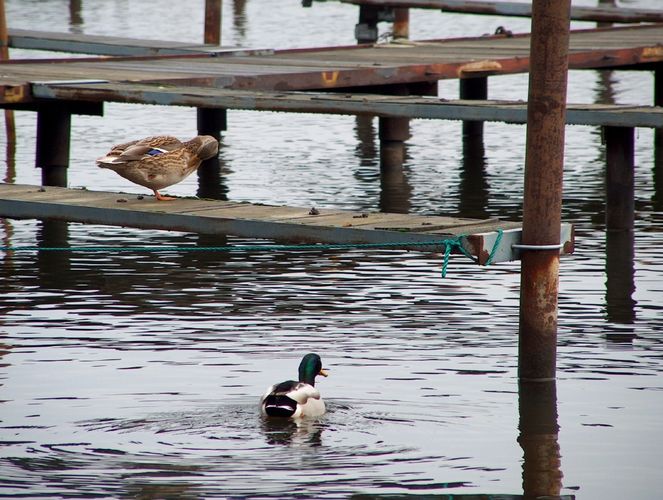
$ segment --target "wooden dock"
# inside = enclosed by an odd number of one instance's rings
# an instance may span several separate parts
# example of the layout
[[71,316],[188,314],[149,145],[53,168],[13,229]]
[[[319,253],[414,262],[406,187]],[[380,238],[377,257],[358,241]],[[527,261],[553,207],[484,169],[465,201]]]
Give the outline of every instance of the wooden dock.
[[[314,49],[298,49],[257,53],[196,54],[173,56],[63,59],[7,61],[0,64],[0,106],[34,101],[29,88],[30,82],[41,81],[95,79],[116,82],[146,82],[167,85],[205,86],[246,90],[331,90],[393,87],[397,85],[412,85],[433,84],[441,79],[472,78],[529,71],[530,35],[498,36]],[[663,62],[663,25],[642,25],[638,26],[595,30],[572,31],[570,42],[570,67],[578,69],[638,67],[651,70],[654,64]],[[422,94],[410,88],[412,94]]]
[[[518,259],[519,251],[511,246],[520,243],[521,232],[519,223],[490,219],[482,220],[452,217],[343,211],[334,209],[319,209],[272,206],[214,200],[180,198],[171,202],[159,202],[150,196],[40,186],[0,184],[0,217],[54,219],[78,222],[212,234],[223,234],[254,238],[265,238],[292,242],[350,244],[387,244],[400,243],[399,248],[444,252],[443,240],[463,236],[461,243],[467,252],[474,256],[479,264],[486,264],[498,236],[497,230],[504,232],[491,262],[502,262]],[[561,240],[564,244],[561,253],[573,253],[573,230],[571,224],[563,224],[560,230]],[[419,245],[427,242],[438,243],[424,246]]]

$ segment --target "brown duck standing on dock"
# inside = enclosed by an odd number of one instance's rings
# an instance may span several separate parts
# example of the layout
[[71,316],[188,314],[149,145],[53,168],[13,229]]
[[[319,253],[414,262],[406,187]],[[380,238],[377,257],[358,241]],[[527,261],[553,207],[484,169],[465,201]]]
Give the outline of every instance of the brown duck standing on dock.
[[113,146],[106,155],[96,160],[98,167],[112,169],[121,176],[137,184],[153,190],[156,199],[162,201],[175,199],[160,194],[159,190],[177,183],[184,179],[198,168],[202,161],[213,157],[218,153],[219,143],[213,136],[197,136],[190,140],[183,142],[172,136],[153,136]]

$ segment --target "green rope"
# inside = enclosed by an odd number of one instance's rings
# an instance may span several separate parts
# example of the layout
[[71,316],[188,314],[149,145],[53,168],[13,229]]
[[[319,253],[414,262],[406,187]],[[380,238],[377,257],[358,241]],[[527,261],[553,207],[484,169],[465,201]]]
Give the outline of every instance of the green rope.
[[[167,252],[171,251],[190,252],[262,252],[285,251],[326,250],[393,248],[399,248],[417,246],[444,246],[442,270],[441,274],[443,278],[446,277],[449,260],[452,250],[456,249],[465,256],[476,262],[477,259],[466,250],[462,244],[463,234],[455,238],[434,241],[418,242],[401,242],[330,244],[269,245],[239,245],[217,246],[157,246],[115,247],[111,246],[81,247],[50,247],[28,246],[0,246],[0,252],[44,251],[51,252]],[[503,231],[499,230],[495,243],[491,251],[487,264],[491,262],[501,239]]]
[[497,236],[485,265],[487,266],[492,264],[495,255],[503,236],[504,231],[501,229],[497,229]]

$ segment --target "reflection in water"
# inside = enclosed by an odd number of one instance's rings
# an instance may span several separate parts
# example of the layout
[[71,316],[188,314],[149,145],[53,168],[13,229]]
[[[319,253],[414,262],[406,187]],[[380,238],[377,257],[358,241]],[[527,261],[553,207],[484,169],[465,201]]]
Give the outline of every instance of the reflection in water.
[[306,446],[313,447],[322,445],[322,426],[319,421],[312,419],[300,419],[296,420],[275,418],[262,418],[262,430],[265,435],[267,443],[271,445]]
[[556,382],[531,382],[519,381],[519,434],[518,441],[523,451],[523,493],[527,498],[556,497],[560,495],[562,484],[561,458],[558,437]]
[[69,0],[69,12],[70,16],[69,18],[70,32],[73,33],[79,34],[83,33],[83,27],[82,4],[82,0]]
[[460,171],[459,200],[458,209],[459,214],[464,217],[483,219],[490,217],[487,210],[490,192],[485,169],[486,165],[483,135],[471,134],[463,134],[463,159]]
[[235,33],[235,45],[241,46],[245,45],[247,27],[246,4],[246,0],[233,0],[232,5],[233,9],[232,13],[233,25]]
[[[77,278],[71,274],[71,260],[72,256],[71,252],[63,251],[39,251],[37,254],[37,271],[41,281],[46,288],[57,288],[73,286]],[[69,223],[65,221],[53,220],[44,220],[39,222],[36,238],[36,245],[42,247],[65,247],[69,246]]]
[[606,313],[609,320],[616,323],[631,324],[635,321],[636,316],[635,307],[637,302],[631,297],[635,291],[634,239],[633,230],[606,230]]

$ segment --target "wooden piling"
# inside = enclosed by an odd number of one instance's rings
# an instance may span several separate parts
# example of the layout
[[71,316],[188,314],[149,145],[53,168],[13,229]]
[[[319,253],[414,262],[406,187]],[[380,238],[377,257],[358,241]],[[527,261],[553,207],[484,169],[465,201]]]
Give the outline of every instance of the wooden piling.
[[199,135],[210,135],[214,137],[218,140],[220,139],[220,132],[227,130],[227,110],[222,108],[197,108],[197,129]]
[[634,129],[630,127],[604,127],[604,133],[606,144],[606,230],[611,231],[633,231],[635,206],[634,197]]
[[221,33],[222,11],[222,0],[205,0],[204,38],[204,43],[207,44],[217,45],[217,46],[221,45]]
[[[221,131],[227,130],[227,110],[216,108],[197,108],[197,129],[199,135],[210,135],[219,140],[221,135]],[[205,0],[204,37],[204,43],[219,46],[221,45],[222,5],[222,0]],[[218,174],[217,170],[218,162],[208,161],[199,167],[199,190],[205,192],[212,188],[205,186],[205,182],[215,178]]]
[[398,171],[402,169],[405,153],[405,141],[410,138],[409,118],[379,117],[380,160],[381,171],[383,175],[389,173],[393,174],[394,170]]
[[[488,77],[478,77],[476,78],[463,78],[459,79],[459,98],[465,100],[484,100],[488,99]],[[484,121],[463,121],[463,136],[468,136],[483,137]]]
[[36,152],[35,166],[42,169],[42,186],[56,186],[67,187],[67,170],[69,163],[71,113],[67,105],[57,104],[44,104],[39,108],[37,117]]
[[[8,35],[4,0],[0,0],[0,61],[9,59],[8,40]],[[10,150],[15,149],[16,138],[15,127],[15,119],[13,110],[6,109],[4,110],[5,122],[5,126],[7,141],[7,146],[8,158]]]
[[[532,4],[532,29],[529,85],[522,243],[534,246],[558,245],[560,238],[565,121],[570,13],[570,0],[560,0],[555,2],[537,1]],[[518,375],[524,381],[549,381],[555,379],[556,359],[559,249],[525,249],[522,255],[521,274]]]
[[633,127],[604,127],[604,134],[606,145],[606,312],[611,321],[628,324],[632,323],[636,317],[632,295],[635,289],[634,274],[634,230],[635,208],[634,155],[635,131]]
[[394,8],[393,36],[394,39],[409,39],[409,8]]
[[377,42],[378,36],[378,29],[377,25],[378,21],[378,8],[374,6],[360,5],[359,10],[359,19],[358,23],[355,27],[355,37],[358,44],[371,43]]
[[[656,128],[654,131],[654,165],[653,169],[654,193],[654,203],[656,207],[663,207],[663,128]],[[654,106],[663,106],[663,64],[657,64],[654,71]]]

